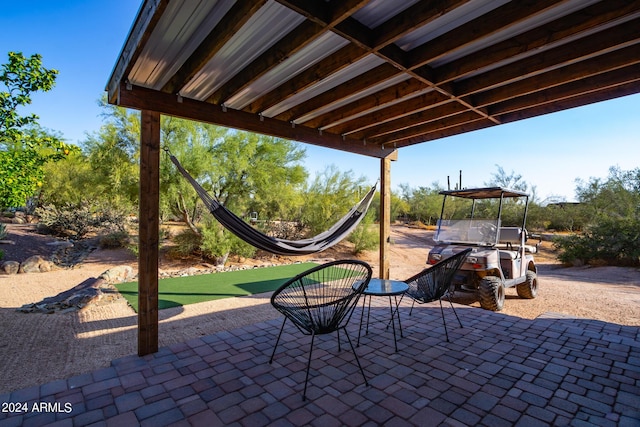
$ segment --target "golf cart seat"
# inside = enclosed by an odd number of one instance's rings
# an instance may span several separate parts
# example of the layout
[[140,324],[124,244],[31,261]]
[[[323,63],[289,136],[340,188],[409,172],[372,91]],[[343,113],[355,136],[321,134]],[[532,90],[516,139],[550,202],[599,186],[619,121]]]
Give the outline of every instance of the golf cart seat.
[[500,227],[499,243],[503,243],[508,245],[517,244],[519,245],[522,241],[522,228],[518,227]]
[[518,227],[500,227],[499,232],[499,245],[500,249],[499,254],[501,260],[512,260],[517,259],[519,255],[518,251],[522,242],[522,228]]

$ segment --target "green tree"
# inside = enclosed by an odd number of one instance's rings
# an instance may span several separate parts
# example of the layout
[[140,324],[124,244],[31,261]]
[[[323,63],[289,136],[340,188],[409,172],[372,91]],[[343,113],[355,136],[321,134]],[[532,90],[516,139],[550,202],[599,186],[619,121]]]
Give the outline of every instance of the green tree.
[[[496,164],[497,171],[493,173],[490,181],[485,183],[486,186],[496,186],[506,188],[523,192],[529,194],[528,203],[527,228],[533,228],[542,226],[541,210],[538,208],[536,192],[536,187],[523,180],[523,176],[512,171],[508,173],[500,166]],[[502,212],[502,226],[518,226],[522,224],[525,198],[510,198],[503,201]],[[486,215],[493,216],[489,211],[495,211],[497,217],[497,201],[492,201],[489,203],[483,203],[479,204],[480,210],[487,209]]]
[[59,207],[66,204],[73,206],[89,205],[96,209],[100,206],[108,206],[134,213],[138,202],[139,180],[139,115],[123,108],[107,105],[104,98],[100,105],[105,109],[103,115],[104,123],[98,131],[88,134],[82,145],[82,151],[71,152],[64,164],[54,163],[46,165],[46,185],[42,188],[41,202]]
[[404,214],[411,220],[418,221],[428,225],[434,225],[441,214],[442,197],[439,193],[442,189],[437,183],[433,183],[431,187],[427,186],[421,186],[416,188],[412,188],[405,184],[400,186],[401,190],[401,199],[403,200],[407,210]]
[[559,260],[566,262],[572,262],[576,259],[586,263],[599,263],[640,265],[640,168],[629,171],[623,171],[616,167],[612,167],[606,180],[591,178],[588,182],[578,181],[576,193],[580,202],[581,211],[586,216],[587,220],[582,233],[571,237],[557,240],[556,245],[560,250]]
[[40,205],[47,205],[62,206],[66,204],[77,206],[81,205],[85,200],[96,200],[100,195],[96,188],[92,183],[95,177],[92,171],[90,163],[86,155],[79,150],[70,154],[64,162],[51,162],[44,165],[45,181],[46,185],[42,187],[39,199]]
[[[408,212],[409,208],[405,201],[395,192],[391,190],[390,199],[390,215],[391,221],[398,219],[405,219],[406,212]],[[380,222],[380,202],[381,196],[380,191],[377,191],[374,196],[369,209],[369,212],[372,216],[372,222]]]
[[507,173],[502,166],[496,164],[497,171],[493,173],[489,182],[485,182],[485,186],[497,186],[529,193],[532,199],[535,197],[536,188],[525,181],[523,179],[522,175],[518,174],[513,171]]
[[326,230],[338,220],[369,190],[364,177],[355,180],[352,171],[342,172],[334,165],[328,165],[325,170],[317,175],[304,192],[304,200],[300,215],[299,220],[308,230],[310,235],[315,235]]
[[91,169],[91,173],[85,180],[92,198],[99,200],[107,200],[116,205],[132,208],[137,206],[139,194],[139,157],[140,135],[140,116],[138,112],[107,104],[104,97],[100,103],[105,110],[103,114],[104,123],[99,131],[89,134],[83,145],[83,149]]
[[33,197],[42,185],[44,178],[43,166],[48,162],[61,160],[78,147],[64,143],[60,137],[41,128],[37,122],[38,116],[34,114],[20,115],[18,108],[31,104],[31,93],[39,91],[48,91],[53,88],[58,70],[43,68],[41,55],[35,54],[28,58],[18,52],[8,52],[8,62],[0,67],[0,166],[0,208],[11,206],[24,206],[28,198]]
[[[290,218],[299,208],[301,200],[299,193],[307,175],[300,162],[304,156],[304,150],[294,143],[286,140],[173,118],[169,118],[162,126],[163,145],[179,159],[182,165],[203,187],[210,194],[239,216],[247,218],[250,212],[258,212],[260,217],[271,219]],[[187,222],[199,243],[199,249],[204,256],[214,259],[223,264],[230,252],[243,256],[251,256],[255,250],[239,240],[217,222],[211,220],[211,215],[205,212],[195,192],[168,159],[164,158],[161,163],[163,184],[161,200],[170,208],[172,213]]]
[[375,212],[370,208],[364,217],[352,233],[348,236],[348,240],[354,244],[353,254],[357,255],[367,250],[372,250],[379,247],[379,230],[374,223]]
[[[260,218],[271,219],[289,219],[296,214],[301,203],[300,191],[308,175],[300,163],[306,153],[298,144],[282,139],[172,118],[163,125],[163,144],[174,154],[189,173],[213,196],[228,208],[241,217],[248,217],[251,212],[257,212]],[[198,219],[198,199],[194,192],[167,158],[163,158],[161,177],[168,184],[163,187],[163,195],[173,214],[185,220],[189,218]]]

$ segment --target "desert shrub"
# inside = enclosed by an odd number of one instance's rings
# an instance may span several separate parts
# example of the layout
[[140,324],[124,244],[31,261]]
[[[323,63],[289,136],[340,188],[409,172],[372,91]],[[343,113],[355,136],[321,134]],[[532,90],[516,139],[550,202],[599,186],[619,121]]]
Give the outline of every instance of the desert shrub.
[[180,258],[184,258],[192,256],[201,257],[219,263],[224,263],[230,254],[236,255],[249,258],[254,256],[256,252],[256,248],[246,243],[231,233],[225,230],[217,223],[212,221],[201,226],[199,235],[189,228],[175,235],[172,240],[175,245],[168,250],[169,256]]
[[108,204],[102,204],[93,209],[95,210],[93,226],[103,231],[110,233],[118,233],[127,234],[127,224],[129,217],[127,210],[116,205]]
[[95,219],[91,208],[88,203],[83,203],[79,205],[73,205],[69,204],[59,207],[52,205],[43,206],[36,209],[36,213],[40,219],[40,230],[51,234],[79,239],[83,237],[94,227]]
[[369,213],[363,218],[361,222],[349,236],[347,241],[354,243],[353,255],[357,255],[366,250],[372,250],[377,248],[379,244],[378,234],[375,227],[373,227],[373,220],[374,216],[373,213]]
[[105,249],[111,249],[126,248],[131,245],[131,239],[129,234],[125,231],[115,231],[104,235],[100,237],[99,244],[100,248]]
[[53,205],[48,205],[36,208],[36,213],[39,217],[40,221],[40,230],[55,235],[69,237],[75,239],[80,239],[84,237],[92,231],[101,230],[108,233],[117,232],[126,233],[126,229],[127,213],[123,210],[111,205],[95,206],[86,201],[78,204],[67,204],[60,207]]
[[131,239],[129,244],[128,244],[126,248],[137,258],[139,258],[139,246],[137,241],[133,239]]
[[294,240],[300,239],[305,237],[305,228],[301,223],[294,221],[268,221],[258,224],[258,228],[264,233],[272,237],[276,238]]
[[209,224],[201,229],[202,235],[202,241],[199,248],[202,254],[202,256],[208,259],[215,260],[217,264],[224,264],[232,246],[231,240],[228,237],[228,233],[225,233],[223,228],[216,224]]
[[604,218],[599,222],[587,228],[583,234],[569,236],[554,240],[554,247],[559,250],[558,260],[565,263],[573,263],[577,261],[586,264],[631,265],[640,265],[640,219],[630,217],[628,218]]
[[250,257],[255,256],[256,248],[248,244],[237,237],[233,234],[227,231],[217,223],[211,222],[205,225],[202,229],[202,242],[200,248],[203,257],[214,261],[218,264],[225,264],[227,257],[231,254],[238,255],[244,257]]
[[566,264],[585,263],[594,256],[594,252],[589,243],[588,239],[583,235],[565,235],[567,236],[555,237],[553,241],[554,248],[558,251],[557,259]]
[[0,240],[2,240],[6,238],[7,236],[7,232],[5,224],[1,223],[0,224]]
[[0,250],[0,259],[1,261],[4,257],[4,253],[5,254],[3,250]]
[[408,225],[409,227],[421,229],[426,230],[431,230],[435,229],[435,226],[433,225],[428,225],[424,223],[421,221],[411,221]]
[[236,236],[231,233],[229,237],[231,241],[231,254],[237,255],[242,257],[249,258],[253,257],[257,253],[257,248],[245,242]]
[[173,235],[171,231],[168,229],[164,228],[160,228],[159,231],[159,238],[161,241],[164,240],[169,240],[171,239]]
[[190,229],[186,229],[181,231],[174,236],[172,240],[174,245],[168,250],[168,254],[173,257],[180,258],[184,258],[195,255],[199,255],[200,248],[202,241],[202,237]]
[[640,265],[640,168],[630,171],[623,171],[617,168],[610,168],[608,180],[591,178],[589,182],[580,184],[576,190],[580,203],[580,211],[587,220],[586,224],[583,228],[583,234],[564,240],[557,241],[556,246],[560,251],[559,259],[564,262],[570,262],[577,260],[590,264],[629,265]]

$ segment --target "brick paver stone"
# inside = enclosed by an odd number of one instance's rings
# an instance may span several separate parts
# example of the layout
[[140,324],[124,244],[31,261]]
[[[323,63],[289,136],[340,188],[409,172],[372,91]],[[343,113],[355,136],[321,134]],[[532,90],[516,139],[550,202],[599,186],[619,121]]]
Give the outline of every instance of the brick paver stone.
[[[281,323],[279,319],[222,332],[161,348],[156,354],[139,357],[132,355],[114,360],[110,367],[0,395],[0,426],[84,425],[119,426],[126,425],[173,426],[248,425],[432,425],[445,424],[465,426],[640,425],[640,329],[585,319],[576,319],[548,314],[532,321],[463,306],[458,310],[464,327],[451,330],[452,342],[444,340],[438,304],[425,304],[408,317],[408,301],[401,304],[404,338],[398,337],[398,352],[390,351],[385,331],[372,328],[356,349],[370,385],[365,387],[346,341],[338,352],[336,339],[319,339],[312,361],[306,402],[301,399],[309,342],[286,328],[273,364],[267,363]],[[350,337],[357,336],[358,321],[349,327]],[[70,405],[71,411],[61,411],[47,405]],[[19,412],[17,404],[24,404],[28,410]],[[382,305],[371,310],[387,310]]]

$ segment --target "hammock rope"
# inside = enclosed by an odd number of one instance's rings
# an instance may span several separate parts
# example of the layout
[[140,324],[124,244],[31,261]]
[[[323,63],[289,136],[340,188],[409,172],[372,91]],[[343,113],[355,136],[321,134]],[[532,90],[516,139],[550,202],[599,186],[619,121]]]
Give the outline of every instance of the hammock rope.
[[226,228],[242,240],[253,246],[274,254],[295,256],[306,255],[321,252],[333,246],[338,243],[351,233],[364,217],[373,199],[377,185],[377,182],[362,199],[344,216],[329,229],[311,238],[299,240],[290,240],[271,237],[261,232],[230,211],[204,189],[182,166],[175,156],[165,149],[171,160],[182,175],[192,186],[202,201],[216,219]]

